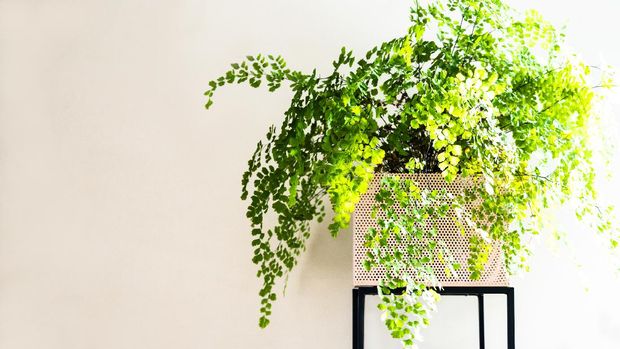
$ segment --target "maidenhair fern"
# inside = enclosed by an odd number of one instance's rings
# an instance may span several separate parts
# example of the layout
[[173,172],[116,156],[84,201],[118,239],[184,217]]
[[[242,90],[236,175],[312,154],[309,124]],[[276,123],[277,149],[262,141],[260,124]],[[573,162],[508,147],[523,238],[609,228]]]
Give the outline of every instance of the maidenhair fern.
[[[501,242],[509,270],[525,266],[529,250],[522,237],[545,231],[545,208],[576,198],[580,203],[576,216],[590,222],[616,246],[618,239],[607,209],[597,207],[592,149],[589,142],[593,131],[590,125],[598,116],[592,109],[598,98],[596,88],[611,87],[609,79],[593,87],[590,67],[565,51],[562,34],[535,12],[517,13],[498,0],[445,0],[423,5],[415,3],[410,12],[411,25],[404,35],[378,45],[359,58],[343,47],[331,73],[323,76],[291,69],[280,56],[264,55],[249,56],[208,85],[206,108],[212,107],[214,91],[227,84],[246,83],[255,88],[265,84],[271,92],[287,85],[294,93],[281,126],[270,128],[265,140],[259,142],[243,177],[242,198],[251,201],[246,212],[252,226],[253,262],[258,265],[258,276],[263,279],[260,326],[268,325],[278,280],[292,270],[306,246],[312,222],[325,218],[325,196],[335,214],[328,228],[334,236],[349,224],[351,213],[376,172],[441,172],[448,183],[458,176],[476,176],[482,181],[476,194],[483,203],[472,216],[483,217],[488,223],[479,225],[486,238],[472,239],[471,278],[477,278],[485,264],[480,252],[488,248],[491,240]],[[386,314],[386,323],[392,334],[408,346],[414,345],[416,331],[427,322],[426,312],[432,308],[433,293],[417,280],[386,276],[382,306]],[[421,203],[419,194],[403,188],[416,188],[415,184],[404,186],[388,180],[385,189]],[[369,256],[368,267],[381,266],[389,270],[393,256]],[[408,290],[403,297],[386,294],[394,286],[405,286]],[[275,226],[265,226],[265,216],[272,211],[278,217]],[[425,268],[425,262],[408,260],[404,264]],[[412,217],[394,215],[392,221],[408,220]]]

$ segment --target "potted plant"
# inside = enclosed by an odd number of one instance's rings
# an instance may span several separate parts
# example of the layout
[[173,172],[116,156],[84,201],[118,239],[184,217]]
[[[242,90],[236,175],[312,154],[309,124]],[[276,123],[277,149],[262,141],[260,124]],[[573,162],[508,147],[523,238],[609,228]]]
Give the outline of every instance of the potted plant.
[[[411,25],[404,35],[376,46],[359,59],[344,47],[328,76],[291,70],[281,56],[263,55],[249,56],[211,83],[205,93],[209,109],[215,91],[225,84],[246,83],[255,88],[265,84],[271,92],[288,83],[294,94],[280,128],[272,126],[251,157],[242,180],[242,198],[251,200],[246,213],[252,224],[253,262],[258,265],[258,276],[263,279],[259,326],[267,327],[276,295],[276,283],[296,265],[310,235],[310,223],[325,219],[327,197],[334,213],[329,229],[333,236],[349,225],[352,214],[365,194],[366,224],[360,232],[365,255],[359,262],[368,270],[380,270],[381,308],[389,332],[406,346],[413,346],[419,329],[428,324],[428,316],[437,297],[431,286],[441,286],[439,272],[449,276],[465,272],[470,280],[483,278],[492,251],[499,251],[502,263],[509,272],[525,268],[529,249],[523,237],[549,231],[544,219],[548,208],[577,199],[576,215],[608,238],[612,247],[618,246],[617,229],[611,224],[611,210],[597,205],[592,147],[589,142],[598,115],[593,107],[599,99],[598,88],[611,88],[610,75],[600,73],[598,86],[591,85],[592,68],[564,50],[563,35],[534,11],[519,14],[499,0],[444,0],[421,5],[415,2],[410,13]],[[467,240],[465,263],[458,262],[436,225],[448,219]],[[274,226],[266,226],[264,217],[272,211],[278,217]],[[403,295],[388,294],[394,287],[406,287]]]

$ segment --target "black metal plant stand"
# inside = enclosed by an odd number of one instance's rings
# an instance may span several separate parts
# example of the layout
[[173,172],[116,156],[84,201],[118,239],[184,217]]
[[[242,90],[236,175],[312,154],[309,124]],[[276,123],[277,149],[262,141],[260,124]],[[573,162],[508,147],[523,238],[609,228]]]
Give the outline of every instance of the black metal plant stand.
[[[476,296],[478,300],[479,338],[480,349],[485,349],[484,316],[484,294],[505,294],[507,299],[507,339],[508,349],[515,349],[515,322],[514,299],[514,288],[510,287],[446,287],[441,289],[435,289],[439,294],[450,296]],[[373,286],[353,287],[353,349],[364,349],[364,317],[365,295],[378,295],[377,287]]]

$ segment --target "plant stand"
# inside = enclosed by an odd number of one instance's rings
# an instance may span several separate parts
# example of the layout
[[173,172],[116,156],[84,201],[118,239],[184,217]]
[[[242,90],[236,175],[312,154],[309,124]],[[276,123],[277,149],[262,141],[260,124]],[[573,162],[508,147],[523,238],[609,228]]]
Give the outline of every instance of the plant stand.
[[[514,299],[514,287],[445,287],[441,289],[434,290],[442,295],[451,296],[476,296],[478,299],[479,341],[481,349],[485,349],[484,318],[484,294],[505,294],[507,299],[507,349],[515,349],[515,322]],[[365,295],[378,295],[377,287],[373,286],[358,286],[353,288],[353,349],[364,349],[364,321],[365,299]]]

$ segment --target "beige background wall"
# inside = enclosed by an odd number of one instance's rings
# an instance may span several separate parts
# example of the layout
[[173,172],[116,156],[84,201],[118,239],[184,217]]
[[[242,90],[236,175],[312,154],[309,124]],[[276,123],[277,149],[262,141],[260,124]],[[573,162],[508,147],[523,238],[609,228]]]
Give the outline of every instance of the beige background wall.
[[[239,191],[240,175],[254,145],[287,106],[288,93],[274,95],[245,88],[229,88],[218,93],[213,110],[205,113],[201,94],[209,80],[245,54],[263,51],[281,53],[297,68],[326,70],[344,44],[360,53],[375,44],[405,31],[409,1],[349,0],[292,1],[134,0],[0,0],[0,349],[251,348],[350,348],[350,233],[332,241],[322,226],[317,226],[307,254],[290,279],[287,296],[277,302],[271,327],[263,332],[256,327],[258,281],[250,258],[249,236]],[[517,282],[518,342],[521,348],[620,348],[620,281],[608,278],[607,269],[597,269],[606,257],[592,240],[577,239],[573,247],[590,252],[581,269],[567,257],[554,258],[543,240],[533,264],[534,271]],[[620,67],[620,48],[617,42],[619,4],[615,1],[530,1],[519,1],[519,6],[535,4],[558,23],[568,20],[574,46],[597,63],[602,53],[608,62]],[[459,343],[476,347],[472,299],[446,299],[428,336],[427,349]],[[488,331],[493,332],[488,348],[503,348],[503,299],[490,300]],[[399,347],[386,338],[374,312],[368,307],[368,348]],[[450,328],[458,321],[467,322],[462,329]]]

